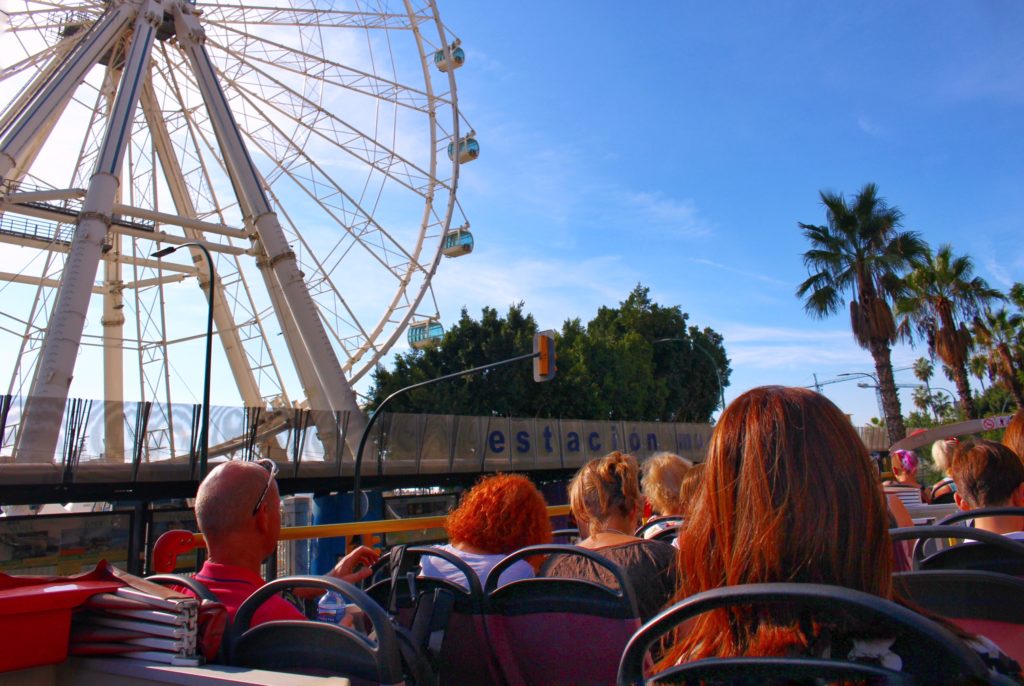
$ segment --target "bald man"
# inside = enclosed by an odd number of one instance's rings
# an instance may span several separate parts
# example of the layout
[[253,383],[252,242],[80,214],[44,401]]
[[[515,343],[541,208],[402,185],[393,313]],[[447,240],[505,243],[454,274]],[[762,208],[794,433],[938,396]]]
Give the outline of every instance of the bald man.
[[[281,527],[280,496],[275,478],[276,468],[271,460],[233,461],[221,464],[209,473],[199,486],[195,504],[195,513],[200,531],[205,535],[209,558],[195,578],[209,588],[227,608],[232,619],[242,602],[265,582],[260,575],[262,561],[275,552]],[[362,545],[342,559],[328,575],[355,584],[371,574],[370,566],[378,559],[378,552]],[[297,608],[279,596],[274,596],[262,605],[253,616],[252,625],[274,620],[306,618]]]

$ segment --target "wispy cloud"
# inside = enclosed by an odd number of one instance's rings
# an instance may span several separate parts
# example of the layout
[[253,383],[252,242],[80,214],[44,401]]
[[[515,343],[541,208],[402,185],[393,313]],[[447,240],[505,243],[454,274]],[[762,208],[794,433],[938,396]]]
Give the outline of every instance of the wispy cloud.
[[709,223],[701,217],[694,201],[690,198],[676,199],[659,192],[641,192],[626,190],[621,194],[624,201],[623,211],[634,215],[644,226],[668,233],[677,237],[701,237],[710,235],[712,231]]
[[723,335],[733,368],[786,371],[843,365],[855,366],[864,362],[866,353],[856,345],[849,331],[837,330],[823,330],[819,326],[807,329],[788,327],[768,327],[754,326],[738,323],[724,322],[716,326]]
[[862,113],[857,116],[856,122],[859,129],[866,134],[872,137],[879,138],[885,134],[884,128],[866,114]]
[[686,258],[685,261],[697,264],[701,264],[756,280],[775,285],[783,286],[788,288],[792,286],[791,282],[758,273],[740,269],[704,258]]
[[500,308],[521,301],[526,302],[526,310],[534,315],[539,325],[558,328],[564,320],[579,317],[585,321],[590,319],[601,305],[614,305],[626,297],[642,275],[625,265],[619,256],[600,256],[578,260],[563,257],[544,259],[535,257],[509,258],[507,254],[474,252],[472,259],[449,261],[431,283],[445,321],[454,321],[461,307],[467,307],[471,315],[478,316],[483,305]]
[[946,95],[955,99],[965,100],[984,99],[1005,99],[1013,101],[1024,101],[1024,54],[1009,56],[1005,52],[997,56],[984,56],[966,64],[958,65],[959,71],[946,80],[941,86]]

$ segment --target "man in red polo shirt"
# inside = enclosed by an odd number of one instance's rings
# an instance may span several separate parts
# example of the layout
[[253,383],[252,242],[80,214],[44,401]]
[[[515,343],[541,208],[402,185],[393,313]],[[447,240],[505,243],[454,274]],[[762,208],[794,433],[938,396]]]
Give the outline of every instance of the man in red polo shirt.
[[[210,589],[227,609],[232,619],[241,603],[265,582],[260,575],[261,562],[269,555],[275,552],[281,527],[280,498],[275,478],[276,466],[271,460],[231,461],[220,465],[210,472],[200,485],[196,496],[195,513],[200,531],[204,534],[209,556],[196,578]],[[370,567],[380,554],[376,551],[363,545],[343,558],[329,574],[350,583],[356,583],[370,575]],[[294,605],[279,596],[273,596],[254,613],[252,625],[274,620],[306,618]]]

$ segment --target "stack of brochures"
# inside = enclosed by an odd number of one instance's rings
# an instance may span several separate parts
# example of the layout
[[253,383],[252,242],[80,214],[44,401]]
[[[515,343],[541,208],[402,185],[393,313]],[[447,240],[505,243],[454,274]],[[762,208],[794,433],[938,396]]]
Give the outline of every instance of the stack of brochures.
[[136,659],[186,666],[198,665],[203,660],[197,650],[198,601],[192,598],[162,598],[128,587],[122,587],[113,592],[94,595],[76,612],[73,620],[69,650],[72,655],[115,655]]

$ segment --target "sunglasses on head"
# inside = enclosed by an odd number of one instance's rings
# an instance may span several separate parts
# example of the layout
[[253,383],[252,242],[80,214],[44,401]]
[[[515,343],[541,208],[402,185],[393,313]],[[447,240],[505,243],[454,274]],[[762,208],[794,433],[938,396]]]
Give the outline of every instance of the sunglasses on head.
[[269,490],[270,486],[278,472],[278,467],[277,463],[270,459],[265,458],[254,461],[268,471],[268,480],[257,501],[252,511],[252,516],[255,516],[263,503]]

